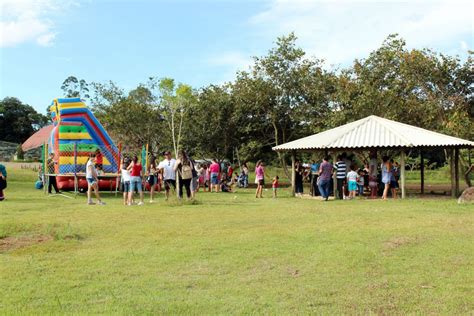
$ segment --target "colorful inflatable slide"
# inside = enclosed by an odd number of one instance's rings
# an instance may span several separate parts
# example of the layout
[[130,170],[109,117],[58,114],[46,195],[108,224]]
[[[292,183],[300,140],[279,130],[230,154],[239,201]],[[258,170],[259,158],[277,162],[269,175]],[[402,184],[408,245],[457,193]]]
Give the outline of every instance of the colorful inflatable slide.
[[64,190],[74,190],[77,181],[78,189],[82,189],[87,188],[87,183],[84,177],[85,169],[89,154],[95,152],[98,148],[103,156],[103,168],[104,174],[99,181],[99,188],[104,189],[115,187],[119,164],[120,154],[118,149],[100,123],[80,98],[59,98],[53,100],[50,109],[54,126],[49,139],[48,150],[49,153],[53,152],[58,163],[55,167],[55,172],[59,189]]

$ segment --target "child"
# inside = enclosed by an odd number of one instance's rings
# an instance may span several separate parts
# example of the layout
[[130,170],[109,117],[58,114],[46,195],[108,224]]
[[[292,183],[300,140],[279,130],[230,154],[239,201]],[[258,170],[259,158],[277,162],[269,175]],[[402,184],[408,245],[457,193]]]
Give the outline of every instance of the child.
[[364,190],[365,182],[364,176],[365,178],[365,174],[364,170],[360,169],[359,170],[358,175],[359,175],[357,183],[358,189],[358,194],[361,198],[364,194]]
[[98,175],[103,175],[103,156],[100,150],[101,149],[96,149],[95,154],[95,158],[96,164],[95,162],[95,167],[97,170]]
[[101,205],[106,205],[101,200],[98,190],[98,178],[97,171],[95,167],[95,154],[90,154],[90,156],[86,166],[86,178],[88,185],[87,198],[88,196],[88,205],[92,205],[96,204],[92,200],[92,190],[94,190],[96,198],[97,198],[97,204]]
[[7,174],[6,169],[4,165],[0,164],[0,201],[2,201],[6,198],[5,197],[3,192],[5,188],[6,190],[7,184]]
[[275,176],[272,181],[273,197],[275,200],[277,197],[277,192],[279,185],[279,177],[277,176]]
[[351,171],[347,174],[348,188],[349,194],[348,198],[351,199],[355,198],[358,187],[357,183],[358,183],[360,177],[359,176],[355,170],[355,166],[353,165],[351,165],[350,169]]
[[130,164],[130,160],[128,158],[124,158],[122,163],[121,170],[121,178],[123,186],[123,205],[127,205],[128,203],[128,197],[130,190],[130,173],[127,169]]
[[220,183],[220,188],[221,192],[225,192],[232,193],[232,182],[227,179],[222,179]]

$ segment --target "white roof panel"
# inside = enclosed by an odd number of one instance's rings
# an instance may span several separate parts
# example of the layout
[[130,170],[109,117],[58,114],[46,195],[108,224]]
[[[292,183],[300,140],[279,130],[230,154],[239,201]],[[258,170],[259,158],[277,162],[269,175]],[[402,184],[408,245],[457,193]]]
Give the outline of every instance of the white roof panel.
[[364,148],[377,147],[448,147],[454,146],[469,147],[474,147],[474,142],[450,136],[394,121],[373,115],[366,118],[353,122],[316,134],[273,147],[274,151],[325,149]]

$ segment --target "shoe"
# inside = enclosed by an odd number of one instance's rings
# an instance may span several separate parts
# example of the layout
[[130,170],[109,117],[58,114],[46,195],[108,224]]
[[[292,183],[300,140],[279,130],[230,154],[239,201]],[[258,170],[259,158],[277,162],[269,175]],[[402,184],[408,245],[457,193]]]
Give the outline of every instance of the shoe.
[[145,204],[142,202],[140,202],[136,205],[141,206]]
[[94,205],[97,204],[92,201],[88,201],[87,205]]
[[149,203],[154,203],[154,201],[152,200],[150,200]]
[[107,204],[101,201],[100,201],[96,204],[101,205],[105,205]]

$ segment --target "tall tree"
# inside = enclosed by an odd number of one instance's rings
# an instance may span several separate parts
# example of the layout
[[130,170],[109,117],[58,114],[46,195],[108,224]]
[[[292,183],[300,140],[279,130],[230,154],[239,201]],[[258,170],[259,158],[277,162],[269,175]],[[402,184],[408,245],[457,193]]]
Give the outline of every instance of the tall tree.
[[65,98],[66,97],[72,97],[87,98],[87,99],[90,97],[89,92],[89,86],[87,82],[83,79],[79,79],[74,76],[70,76],[64,80],[61,86],[61,90],[63,90]]
[[48,121],[47,117],[39,113],[31,106],[23,103],[19,99],[12,97],[7,97],[0,101],[0,140],[2,140],[17,143],[22,143],[38,129],[46,125]]

